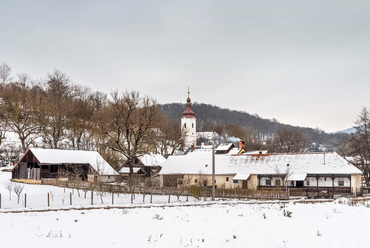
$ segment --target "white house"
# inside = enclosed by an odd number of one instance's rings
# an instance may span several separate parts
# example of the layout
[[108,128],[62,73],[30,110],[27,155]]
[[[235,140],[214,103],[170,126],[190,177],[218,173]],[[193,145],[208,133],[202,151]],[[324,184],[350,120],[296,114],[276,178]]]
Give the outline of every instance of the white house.
[[[349,163],[336,153],[268,154],[235,154],[234,147],[229,154],[215,154],[216,176],[216,187],[254,189],[268,187],[292,187],[296,188],[305,187],[315,187],[346,188],[352,192],[360,190],[361,184],[361,171]],[[161,184],[164,186],[177,186],[181,184],[211,186],[212,164],[212,153],[210,149],[198,149],[183,156],[170,156],[164,164],[160,174]]]

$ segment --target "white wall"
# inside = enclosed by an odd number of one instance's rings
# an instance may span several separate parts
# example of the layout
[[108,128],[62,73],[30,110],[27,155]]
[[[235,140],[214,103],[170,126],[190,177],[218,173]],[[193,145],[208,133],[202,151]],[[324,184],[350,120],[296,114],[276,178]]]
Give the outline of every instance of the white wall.
[[[351,185],[349,178],[345,177],[337,177],[335,178],[334,179],[334,187],[350,187]],[[331,177],[319,177],[318,183],[318,187],[332,187],[333,185],[333,181]],[[309,187],[315,187],[317,186],[317,182],[315,177],[307,177],[307,178],[304,185],[307,186],[307,179],[309,182]],[[344,183],[344,185],[343,186],[339,186],[339,181],[343,181]]]
[[189,146],[196,145],[196,140],[197,136],[196,131],[196,118],[187,118],[183,117],[182,119],[181,117],[181,127],[182,129],[186,128],[187,134],[186,132],[185,142],[185,146]]

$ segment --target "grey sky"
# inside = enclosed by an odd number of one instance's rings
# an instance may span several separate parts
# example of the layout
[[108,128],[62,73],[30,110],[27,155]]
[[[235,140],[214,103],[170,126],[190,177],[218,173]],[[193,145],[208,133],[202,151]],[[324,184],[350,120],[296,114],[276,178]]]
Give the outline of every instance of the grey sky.
[[276,118],[281,122],[299,126],[318,127],[329,132],[351,127],[358,113],[364,105],[370,108],[370,1],[317,1],[313,0],[255,1],[191,1],[187,0],[139,1],[16,1],[2,0],[0,4],[0,62],[6,62],[14,73],[27,73],[33,78],[39,78],[56,69],[63,71],[76,83],[89,86],[96,91],[110,92],[114,90],[136,90],[153,97],[160,103],[185,102],[187,95],[187,87],[190,86],[192,100],[259,115],[265,118]]

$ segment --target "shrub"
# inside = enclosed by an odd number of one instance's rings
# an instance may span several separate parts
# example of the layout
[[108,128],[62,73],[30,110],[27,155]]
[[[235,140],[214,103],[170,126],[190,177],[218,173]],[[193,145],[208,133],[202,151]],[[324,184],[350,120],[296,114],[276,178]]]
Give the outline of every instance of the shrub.
[[190,190],[191,195],[197,199],[201,198],[200,197],[200,195],[201,187],[197,186],[192,186],[191,185]]

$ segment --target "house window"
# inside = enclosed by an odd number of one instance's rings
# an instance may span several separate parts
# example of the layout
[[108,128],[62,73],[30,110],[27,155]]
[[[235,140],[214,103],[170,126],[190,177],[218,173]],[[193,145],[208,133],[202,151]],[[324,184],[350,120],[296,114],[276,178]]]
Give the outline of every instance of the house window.
[[344,186],[344,180],[339,180],[338,182],[338,186]]
[[193,181],[196,183],[199,181],[196,179]]
[[310,184],[309,180],[307,180],[306,183],[307,186],[311,185]]
[[267,186],[271,186],[271,180],[270,179],[266,179],[265,185]]
[[192,123],[192,128],[194,128],[194,123]]
[[326,177],[325,176],[324,181],[326,181]]
[[208,183],[207,180],[204,180],[203,182],[203,186],[206,187]]
[[276,180],[275,183],[276,186],[280,186],[280,180]]
[[110,179],[110,176],[108,176],[108,179]]
[[184,128],[186,128],[186,123],[184,123]]
[[238,180],[233,180],[234,185],[235,184],[238,184],[239,183]]
[[226,177],[226,181],[228,182],[229,181],[229,177]]

